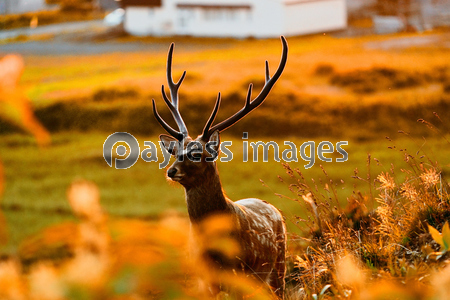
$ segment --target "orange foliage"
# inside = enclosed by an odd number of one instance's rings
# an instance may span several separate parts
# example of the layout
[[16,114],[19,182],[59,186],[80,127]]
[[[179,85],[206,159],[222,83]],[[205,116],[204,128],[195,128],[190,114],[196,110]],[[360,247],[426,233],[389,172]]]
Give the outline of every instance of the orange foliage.
[[18,84],[24,70],[24,62],[22,57],[17,55],[7,55],[0,60],[0,116],[26,131],[30,132],[35,137],[37,142],[40,146],[44,146],[50,144],[50,136],[48,132],[34,116],[30,101],[19,87]]
[[[189,219],[172,214],[168,214],[158,221],[148,221],[133,219],[113,219],[106,214],[100,205],[100,194],[96,184],[83,180],[77,180],[69,187],[67,194],[69,202],[74,212],[79,218],[79,222],[68,222],[51,227],[24,242],[20,247],[19,256],[23,264],[11,258],[0,266],[0,299],[70,299],[70,293],[85,293],[95,298],[116,299],[145,299],[149,297],[167,298],[188,298],[201,299],[211,297],[207,285],[218,280],[230,288],[231,295],[247,295],[252,299],[272,299],[268,288],[250,278],[227,271],[213,270],[195,254],[188,255],[190,228]],[[199,257],[203,253],[201,249],[215,249],[229,255],[236,255],[239,250],[224,233],[230,226],[229,219],[220,216],[208,219],[201,227],[205,234],[202,245],[197,245]]]

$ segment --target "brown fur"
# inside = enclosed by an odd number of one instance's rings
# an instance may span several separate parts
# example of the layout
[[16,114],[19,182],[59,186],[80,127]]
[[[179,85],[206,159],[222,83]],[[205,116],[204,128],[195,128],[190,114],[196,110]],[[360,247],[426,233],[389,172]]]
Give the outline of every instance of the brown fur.
[[[204,150],[201,162],[191,162],[185,155],[182,161],[178,158],[168,170],[174,180],[185,186],[187,207],[190,220],[194,229],[204,220],[215,215],[229,215],[233,221],[233,226],[229,234],[238,243],[240,250],[239,254],[231,259],[215,251],[201,254],[206,261],[216,268],[237,272],[242,272],[269,286],[281,300],[284,294],[284,279],[286,270],[285,263],[286,237],[286,230],[283,218],[279,211],[269,203],[258,199],[245,199],[234,202],[228,199],[224,194],[215,162],[206,162],[205,158],[211,156]],[[218,283],[213,283],[211,289],[216,293],[227,288]],[[166,146],[169,141],[175,140],[171,137],[162,134],[161,139]],[[218,138],[218,133],[212,135],[211,139]],[[185,145],[193,139],[187,137]],[[204,146],[205,142],[198,138],[197,140]]]

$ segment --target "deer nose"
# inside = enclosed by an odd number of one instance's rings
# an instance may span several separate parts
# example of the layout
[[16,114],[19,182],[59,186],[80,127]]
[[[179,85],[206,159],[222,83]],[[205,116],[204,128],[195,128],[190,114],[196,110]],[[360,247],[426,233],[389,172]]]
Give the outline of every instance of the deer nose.
[[176,173],[177,173],[177,169],[175,168],[172,168],[168,169],[167,173],[168,177],[172,178],[175,177]]

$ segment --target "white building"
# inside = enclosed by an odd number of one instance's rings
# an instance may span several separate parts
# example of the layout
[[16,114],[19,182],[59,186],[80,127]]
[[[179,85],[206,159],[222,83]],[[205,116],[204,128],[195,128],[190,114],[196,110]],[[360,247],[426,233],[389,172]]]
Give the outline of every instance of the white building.
[[128,33],[141,36],[150,35],[166,36],[179,35],[184,35],[208,37],[234,37],[238,38],[253,37],[257,38],[276,37],[281,35],[290,36],[338,30],[346,28],[347,20],[346,0],[122,0],[122,4],[126,11],[124,27]]

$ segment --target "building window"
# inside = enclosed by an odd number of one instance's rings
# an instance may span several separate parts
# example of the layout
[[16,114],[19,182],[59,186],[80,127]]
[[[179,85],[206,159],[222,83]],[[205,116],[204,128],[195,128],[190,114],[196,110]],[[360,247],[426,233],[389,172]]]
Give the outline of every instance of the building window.
[[225,15],[225,19],[228,20],[233,21],[237,19],[239,10],[233,9],[225,9],[224,13]]
[[246,16],[248,21],[252,21],[253,17],[252,12],[253,11],[249,10],[246,12]]
[[202,4],[177,4],[177,8],[180,10],[184,10],[189,9],[194,10],[198,10],[204,20],[209,21],[222,21],[224,20],[229,21],[233,21],[244,18],[245,15],[248,15],[247,19],[251,20],[251,5],[224,5]]
[[204,9],[204,19],[208,21],[217,21],[223,19],[223,11],[222,9],[214,8],[207,8],[209,9]]
[[187,8],[180,8],[178,12],[178,22],[181,28],[182,27],[186,27],[189,21],[195,18],[195,12],[193,9]]

